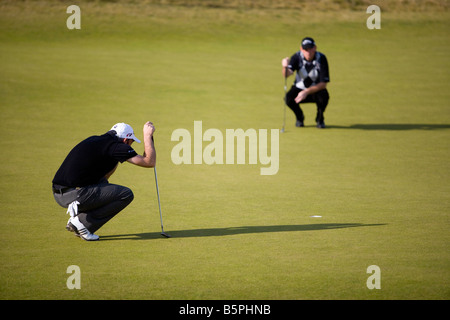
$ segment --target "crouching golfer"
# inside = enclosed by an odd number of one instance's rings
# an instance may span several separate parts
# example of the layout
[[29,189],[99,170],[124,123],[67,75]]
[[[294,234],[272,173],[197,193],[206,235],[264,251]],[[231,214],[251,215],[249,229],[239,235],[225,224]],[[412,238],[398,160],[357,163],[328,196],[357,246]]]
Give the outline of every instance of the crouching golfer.
[[307,37],[302,40],[300,51],[296,52],[291,58],[287,57],[282,60],[282,75],[287,78],[297,71],[294,84],[290,90],[286,95],[285,100],[286,104],[294,113],[296,117],[296,127],[304,127],[304,115],[299,103],[304,103],[315,102],[317,107],[317,114],[316,119],[317,128],[325,128],[324,117],[324,113],[329,101],[329,94],[326,88],[327,84],[330,80],[329,75],[329,71],[327,59],[323,53],[316,51],[317,48],[314,39]]
[[54,176],[52,188],[55,200],[61,206],[68,209],[70,216],[66,229],[85,240],[91,241],[100,239],[94,233],[113,217],[131,203],[134,196],[131,190],[126,187],[109,183],[108,179],[115,171],[119,163],[126,161],[141,167],[154,167],[156,163],[156,154],[152,138],[155,128],[151,122],[146,122],[143,129],[144,145],[145,150],[143,156],[137,154],[131,146],[134,141],[141,143],[135,136],[132,127],[124,123],[116,123],[111,130],[100,136],[92,136],[82,141],[71,150]]

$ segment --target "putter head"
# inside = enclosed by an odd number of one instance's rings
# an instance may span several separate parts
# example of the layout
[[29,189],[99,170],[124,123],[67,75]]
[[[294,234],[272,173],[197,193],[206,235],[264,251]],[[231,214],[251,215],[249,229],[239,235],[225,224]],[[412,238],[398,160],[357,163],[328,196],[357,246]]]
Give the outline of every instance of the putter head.
[[282,133],[284,133],[285,132],[284,127],[279,131]]
[[167,238],[171,238],[172,237],[168,234],[164,232],[162,232],[161,235]]

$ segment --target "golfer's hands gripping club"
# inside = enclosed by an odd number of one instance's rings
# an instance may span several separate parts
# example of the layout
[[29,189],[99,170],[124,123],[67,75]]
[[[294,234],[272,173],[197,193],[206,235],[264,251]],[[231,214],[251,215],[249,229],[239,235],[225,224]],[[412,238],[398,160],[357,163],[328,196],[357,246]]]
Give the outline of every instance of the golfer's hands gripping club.
[[144,140],[147,136],[148,137],[151,139],[155,130],[155,128],[152,122],[148,121],[144,124],[143,131]]
[[287,58],[282,59],[281,63],[283,68],[282,71],[284,77],[286,78],[292,75],[293,73],[293,71],[292,70],[288,68],[290,62],[290,58],[289,57],[285,57]]
[[156,153],[154,145],[153,137],[154,131],[155,133],[155,128],[152,122],[148,121],[144,124],[143,128],[144,146],[144,152],[143,157],[149,160],[149,167],[155,167],[156,163]]

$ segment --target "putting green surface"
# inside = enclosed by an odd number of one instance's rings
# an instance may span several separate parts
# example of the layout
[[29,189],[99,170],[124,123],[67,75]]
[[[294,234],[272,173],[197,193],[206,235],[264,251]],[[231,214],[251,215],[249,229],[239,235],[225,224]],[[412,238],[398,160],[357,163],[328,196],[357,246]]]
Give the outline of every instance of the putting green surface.
[[[404,12],[382,6],[381,30],[368,30],[366,8],[306,12],[297,8],[226,8],[148,4],[144,6],[123,2],[81,2],[81,30],[67,30],[67,5],[58,1],[1,1],[0,6],[0,116],[2,163],[0,170],[0,299],[449,299],[450,132],[449,85],[450,18],[447,10]],[[136,197],[129,206],[97,232],[101,241],[84,242],[64,229],[68,217],[53,199],[50,180],[73,145],[89,136],[105,133],[116,122],[130,123],[141,140],[143,124],[149,120],[155,122],[158,177],[165,231],[173,238],[162,238],[153,170],[122,163],[109,181],[130,187]],[[305,128],[296,128],[294,115],[288,108],[286,116],[286,132],[279,135],[279,169],[276,175],[259,175],[263,164],[173,164],[170,154],[178,142],[170,141],[173,130],[183,128],[194,134],[194,121],[202,121],[203,132],[212,127],[225,135],[226,129],[280,129],[283,122],[284,81],[281,75],[281,59],[296,52],[303,36],[312,36],[329,61],[331,80],[328,86],[331,98],[325,116],[326,130],[315,128],[315,105],[304,105]],[[81,290],[67,288],[68,266],[80,266]],[[381,289],[367,289],[368,266],[379,266]],[[143,145],[133,144],[138,153],[143,153]]]

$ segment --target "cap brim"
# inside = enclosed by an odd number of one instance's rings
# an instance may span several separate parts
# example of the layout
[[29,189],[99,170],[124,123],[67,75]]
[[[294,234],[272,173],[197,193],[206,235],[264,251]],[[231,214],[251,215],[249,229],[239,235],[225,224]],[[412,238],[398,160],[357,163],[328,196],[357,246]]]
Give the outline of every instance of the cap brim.
[[131,138],[132,139],[138,143],[141,143],[141,141],[134,136],[134,133]]

